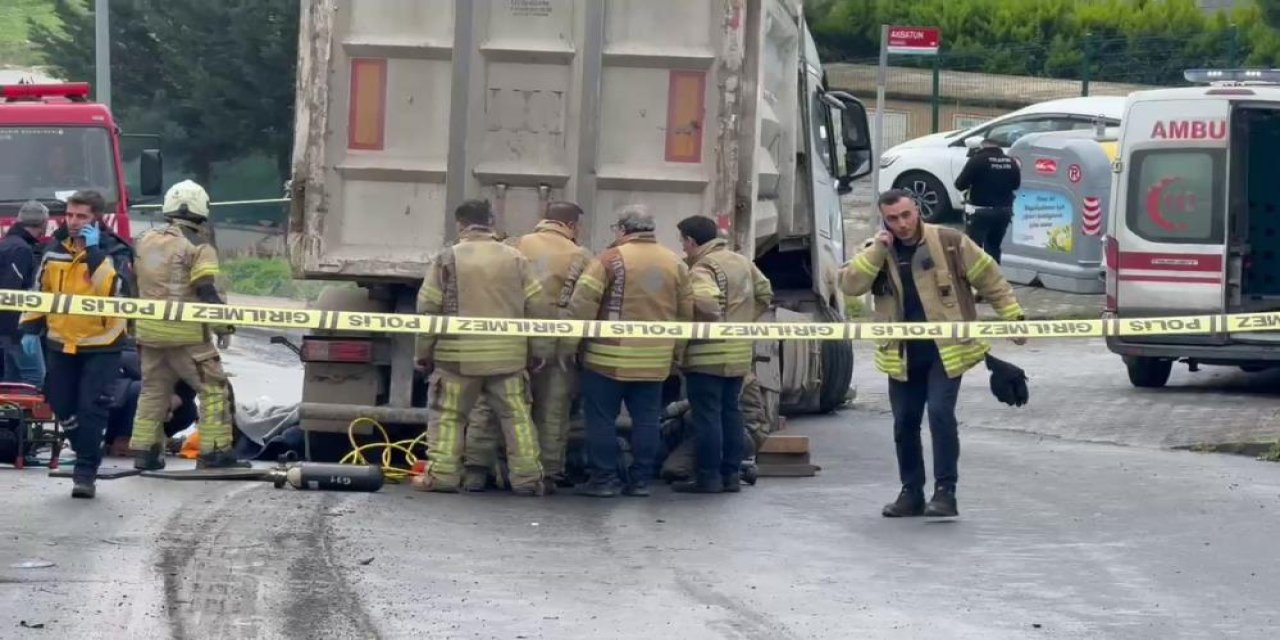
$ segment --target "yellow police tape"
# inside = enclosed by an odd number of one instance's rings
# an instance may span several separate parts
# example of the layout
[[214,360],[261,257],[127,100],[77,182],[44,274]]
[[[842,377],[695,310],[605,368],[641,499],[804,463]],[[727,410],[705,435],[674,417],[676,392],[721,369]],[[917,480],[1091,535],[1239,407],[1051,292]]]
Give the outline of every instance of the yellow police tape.
[[852,322],[848,323],[706,323],[488,319],[400,314],[286,309],[96,297],[0,289],[0,310],[103,317],[164,320],[225,325],[362,332],[449,335],[593,338],[657,338],[733,340],[870,340],[899,339],[1039,338],[1180,335],[1280,331],[1280,312],[1129,319],[899,323]]

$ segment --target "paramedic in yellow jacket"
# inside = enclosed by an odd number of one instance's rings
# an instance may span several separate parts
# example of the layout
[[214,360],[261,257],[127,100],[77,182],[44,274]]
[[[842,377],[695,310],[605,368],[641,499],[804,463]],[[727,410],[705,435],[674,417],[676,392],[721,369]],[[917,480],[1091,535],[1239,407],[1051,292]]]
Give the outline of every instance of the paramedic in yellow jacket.
[[[885,226],[841,271],[840,286],[848,301],[871,291],[877,322],[948,322],[977,320],[974,289],[1006,320],[1023,320],[1023,311],[994,259],[961,232],[921,222],[917,205],[909,192],[896,189],[885,192],[877,202]],[[958,477],[959,438],[955,409],[963,372],[983,361],[990,346],[976,339],[941,339],[933,340],[878,340],[875,361],[878,369],[888,376],[899,473],[903,487],[897,500],[883,508],[884,517],[928,516],[941,517],[957,516],[955,490]],[[927,505],[922,493],[926,479],[920,432],[926,406],[933,440],[935,493]]]
[[[594,497],[615,497],[620,489],[628,496],[648,497],[658,451],[663,382],[678,368],[684,347],[683,339],[618,337],[609,333],[588,339],[582,349],[582,394],[586,424],[586,441],[591,477],[577,492]],[[578,281],[569,304],[568,317],[580,320],[690,322],[693,316],[693,300],[688,266],[673,252],[657,243],[654,216],[640,204],[623,207],[613,227],[617,241],[608,249],[593,259]],[[631,442],[634,463],[627,471],[625,486],[619,476],[616,420],[624,399],[632,422]],[[578,339],[561,340],[562,355],[569,357],[577,353]]]
[[[544,212],[543,218],[531,233],[508,239],[506,243],[518,249],[527,259],[556,317],[562,316],[577,279],[593,255],[576,241],[578,224],[583,212],[578,205],[568,202],[550,202]],[[542,465],[548,490],[563,482],[565,460],[571,405],[577,393],[577,371],[572,362],[551,363],[531,375],[532,417],[538,431]],[[476,411],[467,429],[465,461],[467,466],[464,487],[469,491],[483,491],[497,456],[497,429],[485,411]]]
[[[673,491],[687,493],[740,492],[740,466],[743,458],[744,422],[740,401],[744,377],[753,369],[754,342],[742,340],[693,340],[687,347],[683,364],[691,420],[695,427],[697,454],[697,469],[694,480],[673,485]],[[771,284],[751,260],[729,249],[727,239],[720,238],[717,223],[707,216],[691,216],[677,225],[691,270],[695,320],[699,322],[754,323],[771,304],[773,296]]]
[[[233,331],[231,327],[161,320],[138,320],[136,326],[142,382],[130,444],[138,470],[164,469],[165,424],[174,386],[182,379],[197,392],[200,409],[199,421],[200,451],[197,468],[246,468],[250,463],[237,460],[233,452],[232,411],[228,382],[213,335],[221,342]],[[164,198],[163,211],[169,225],[142,233],[136,242],[139,297],[179,304],[189,302],[224,304],[215,284],[220,271],[217,249],[210,243],[208,231],[209,197],[203,187],[188,179],[171,186]]]
[[[496,416],[504,434],[512,491],[521,496],[543,495],[545,491],[537,432],[530,413],[527,368],[540,372],[554,353],[554,345],[550,340],[501,335],[419,335],[417,365],[428,374],[428,466],[418,487],[428,491],[457,493],[462,479],[466,421],[482,394]],[[528,260],[518,250],[499,241],[493,227],[492,211],[487,201],[472,201],[462,203],[454,213],[459,232],[458,242],[442,250],[431,260],[417,298],[417,311],[425,315],[512,319],[544,319],[551,316],[540,284]]]
[[[45,390],[50,404],[75,451],[72,497],[93,498],[96,493],[96,478],[101,459],[102,442],[109,415],[107,403],[102,400],[118,379],[122,347],[127,335],[126,319],[67,314],[68,308],[59,308],[49,313],[27,312],[20,317],[23,347],[30,352],[39,351],[41,334],[48,354]],[[45,248],[34,281],[34,289],[45,293],[113,297],[132,296],[132,249],[105,227],[102,217],[107,205],[101,193],[83,190],[67,198],[64,222]]]

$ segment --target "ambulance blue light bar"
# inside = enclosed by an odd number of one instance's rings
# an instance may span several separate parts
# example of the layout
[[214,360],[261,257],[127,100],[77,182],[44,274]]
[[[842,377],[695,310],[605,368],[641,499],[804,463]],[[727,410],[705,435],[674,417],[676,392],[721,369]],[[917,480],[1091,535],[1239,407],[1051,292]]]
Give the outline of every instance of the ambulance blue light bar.
[[1200,84],[1219,83],[1251,83],[1280,84],[1280,69],[1192,69],[1184,71],[1184,77],[1188,82]]

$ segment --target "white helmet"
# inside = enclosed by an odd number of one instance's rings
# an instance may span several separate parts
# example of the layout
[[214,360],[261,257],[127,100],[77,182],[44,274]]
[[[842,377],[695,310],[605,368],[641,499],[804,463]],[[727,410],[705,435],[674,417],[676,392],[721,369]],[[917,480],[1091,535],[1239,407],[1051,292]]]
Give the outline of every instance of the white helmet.
[[201,218],[207,218],[209,214],[209,196],[203,187],[193,181],[188,179],[173,185],[165,195],[162,212],[166,214],[178,213],[184,208],[189,214]]

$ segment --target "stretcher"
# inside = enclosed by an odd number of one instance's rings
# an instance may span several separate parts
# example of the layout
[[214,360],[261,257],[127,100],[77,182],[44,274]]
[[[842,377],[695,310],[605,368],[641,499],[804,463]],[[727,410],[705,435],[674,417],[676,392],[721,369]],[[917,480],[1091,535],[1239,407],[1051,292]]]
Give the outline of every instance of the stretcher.
[[[59,468],[60,456],[66,437],[39,388],[32,385],[20,383],[0,383],[0,464],[8,464],[20,470],[28,466],[46,466],[51,470]],[[37,455],[46,445],[50,451],[48,460],[42,463]]]

